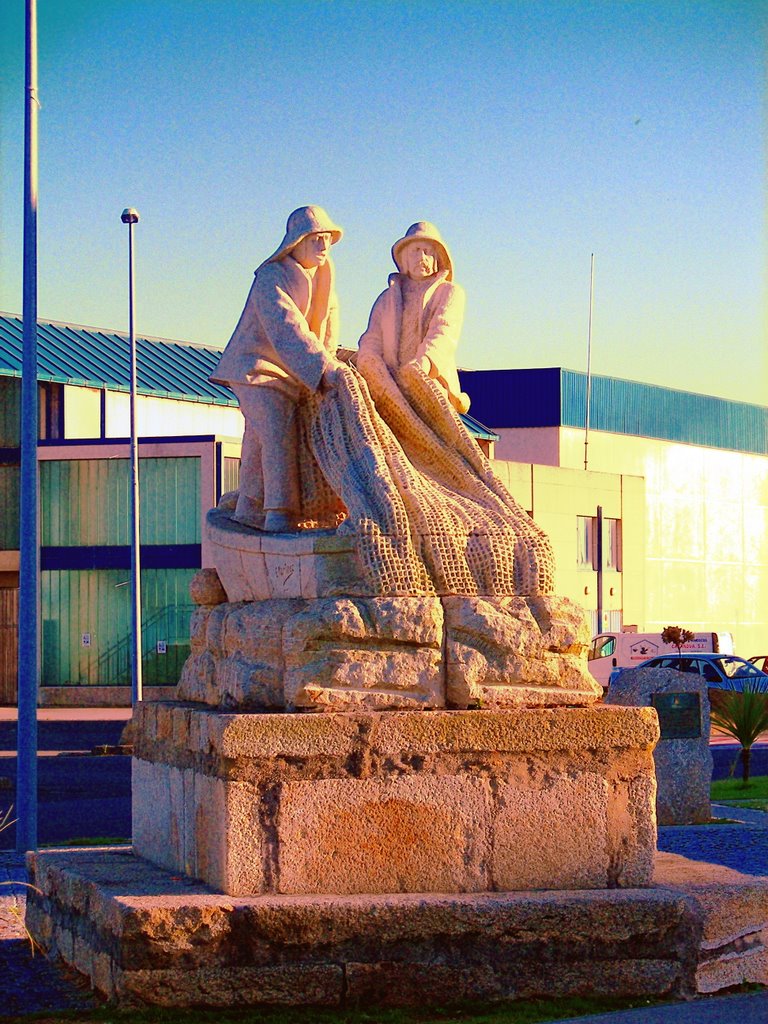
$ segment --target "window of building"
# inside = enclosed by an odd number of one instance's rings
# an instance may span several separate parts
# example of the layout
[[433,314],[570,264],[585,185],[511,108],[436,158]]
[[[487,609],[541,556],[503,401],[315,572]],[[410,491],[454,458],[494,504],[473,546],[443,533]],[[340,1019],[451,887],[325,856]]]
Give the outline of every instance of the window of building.
[[577,516],[577,565],[579,569],[590,570],[595,568],[594,536],[595,530],[593,517]]
[[603,541],[602,545],[603,563],[603,569],[621,572],[621,521],[617,519],[603,518]]
[[39,415],[39,438],[47,440],[58,440],[64,437],[64,412],[63,385],[55,382],[45,382],[38,385]]
[[[585,516],[577,516],[577,565],[579,569],[596,571],[598,567],[597,536],[597,517]],[[602,523],[602,552],[603,570],[621,571],[621,520],[604,517]]]

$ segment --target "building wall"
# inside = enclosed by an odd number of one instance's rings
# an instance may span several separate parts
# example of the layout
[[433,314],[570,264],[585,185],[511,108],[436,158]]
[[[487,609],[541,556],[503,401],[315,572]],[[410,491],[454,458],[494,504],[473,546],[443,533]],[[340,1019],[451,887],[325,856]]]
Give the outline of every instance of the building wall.
[[597,632],[598,576],[596,568],[579,566],[577,555],[577,517],[597,518],[598,505],[602,508],[603,516],[621,521],[622,559],[619,570],[606,570],[603,575],[603,629],[624,622],[637,623],[644,603],[645,581],[644,532],[645,514],[645,488],[643,479],[606,472],[588,472],[496,459],[493,468],[513,495],[549,536],[555,553],[557,593],[571,598],[588,611]]
[[[138,436],[166,436],[215,434],[240,440],[244,430],[244,420],[238,407],[223,406],[153,397],[139,396],[136,406]],[[130,436],[129,394],[117,392],[106,392],[105,436],[111,438]]]
[[560,464],[559,440],[560,440],[559,429],[551,427],[524,427],[520,428],[500,428],[495,430],[499,437],[495,445],[494,453],[496,459],[517,462],[530,462],[539,465],[556,466]]
[[[58,569],[41,571],[41,677],[43,686],[129,686],[131,681],[131,598],[130,573],[122,569]],[[190,580],[196,569],[142,569],[142,666],[145,685],[171,685],[177,682],[183,662],[189,651],[189,620],[193,608],[188,591]]]
[[[694,631],[725,630],[733,633],[737,653],[747,657],[768,651],[768,456],[653,439],[591,431],[589,446],[589,465],[596,470],[616,469],[644,477],[646,488],[645,555],[645,602],[640,629],[657,632],[667,625],[681,625]],[[562,467],[583,465],[583,430],[562,427],[560,441]],[[625,555],[631,546],[625,542]]]
[[[125,703],[128,698],[112,688],[130,685],[131,590],[130,585],[130,458],[126,442],[83,440],[79,442],[46,442],[39,447],[41,563],[41,702],[74,699],[50,688],[89,687],[104,702]],[[174,685],[189,649],[190,580],[199,567],[212,564],[203,532],[204,516],[226,486],[236,484],[240,444],[231,440],[205,436],[140,442],[139,478],[142,557],[142,639],[144,682],[148,686]],[[0,587],[18,588],[18,465],[0,467]],[[0,700],[15,702],[15,669],[0,677]]]
[[76,439],[97,438],[101,436],[102,422],[101,424],[102,394],[101,389],[66,385],[63,390],[64,394],[64,437],[68,439]]
[[[128,458],[53,459],[40,462],[41,514],[41,546],[64,547],[131,545],[130,464]],[[201,544],[201,524],[199,514],[201,461],[199,456],[179,455],[175,457],[141,457],[139,463],[141,544],[156,545]],[[94,505],[100,512],[94,515]]]

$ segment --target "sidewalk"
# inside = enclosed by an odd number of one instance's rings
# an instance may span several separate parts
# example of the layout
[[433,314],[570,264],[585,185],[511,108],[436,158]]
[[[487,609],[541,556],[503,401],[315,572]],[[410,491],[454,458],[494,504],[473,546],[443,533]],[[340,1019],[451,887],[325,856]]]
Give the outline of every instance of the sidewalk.
[[[131,718],[132,711],[131,707],[119,708],[97,708],[93,707],[79,708],[44,708],[37,708],[37,721],[126,721]],[[16,722],[19,717],[16,706],[2,706],[0,710],[0,722]]]

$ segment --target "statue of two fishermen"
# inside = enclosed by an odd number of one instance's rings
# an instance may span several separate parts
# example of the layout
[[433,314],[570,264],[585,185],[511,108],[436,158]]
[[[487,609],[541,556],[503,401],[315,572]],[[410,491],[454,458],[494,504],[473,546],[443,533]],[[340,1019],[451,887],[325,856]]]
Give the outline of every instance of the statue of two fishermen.
[[[268,532],[294,532],[301,517],[300,422],[299,409],[308,396],[333,389],[345,365],[336,356],[338,345],[338,306],[330,248],[341,239],[343,231],[320,206],[303,206],[290,214],[282,243],[257,269],[242,315],[211,379],[230,386],[237,396],[245,421],[239,491],[234,517],[239,523]],[[455,358],[464,312],[464,292],[454,281],[450,252],[435,226],[420,220],[392,245],[392,256],[398,271],[390,275],[387,289],[376,299],[354,360],[362,377],[369,379],[385,371],[394,375],[399,368],[411,363],[440,385],[456,412],[467,411],[470,399],[460,389]]]

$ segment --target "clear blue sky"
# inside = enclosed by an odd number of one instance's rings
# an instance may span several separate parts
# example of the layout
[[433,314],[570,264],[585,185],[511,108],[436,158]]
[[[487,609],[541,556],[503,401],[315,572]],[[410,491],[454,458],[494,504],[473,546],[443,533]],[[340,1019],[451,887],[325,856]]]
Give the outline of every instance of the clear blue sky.
[[[127,230],[119,220],[124,206],[138,207],[142,219],[136,231],[138,332],[223,346],[235,325],[256,266],[281,239],[287,214],[299,204],[322,204],[347,232],[335,251],[344,343],[353,347],[392,268],[389,247],[415,219],[432,219],[444,233],[469,302],[458,363],[467,367],[586,366],[590,253],[596,258],[593,371],[768,405],[766,342],[766,0],[545,0],[438,2],[195,0],[38,0],[40,63],[39,313],[41,317],[123,330],[127,329]],[[3,0],[0,13],[0,310],[21,311],[24,1]]]

